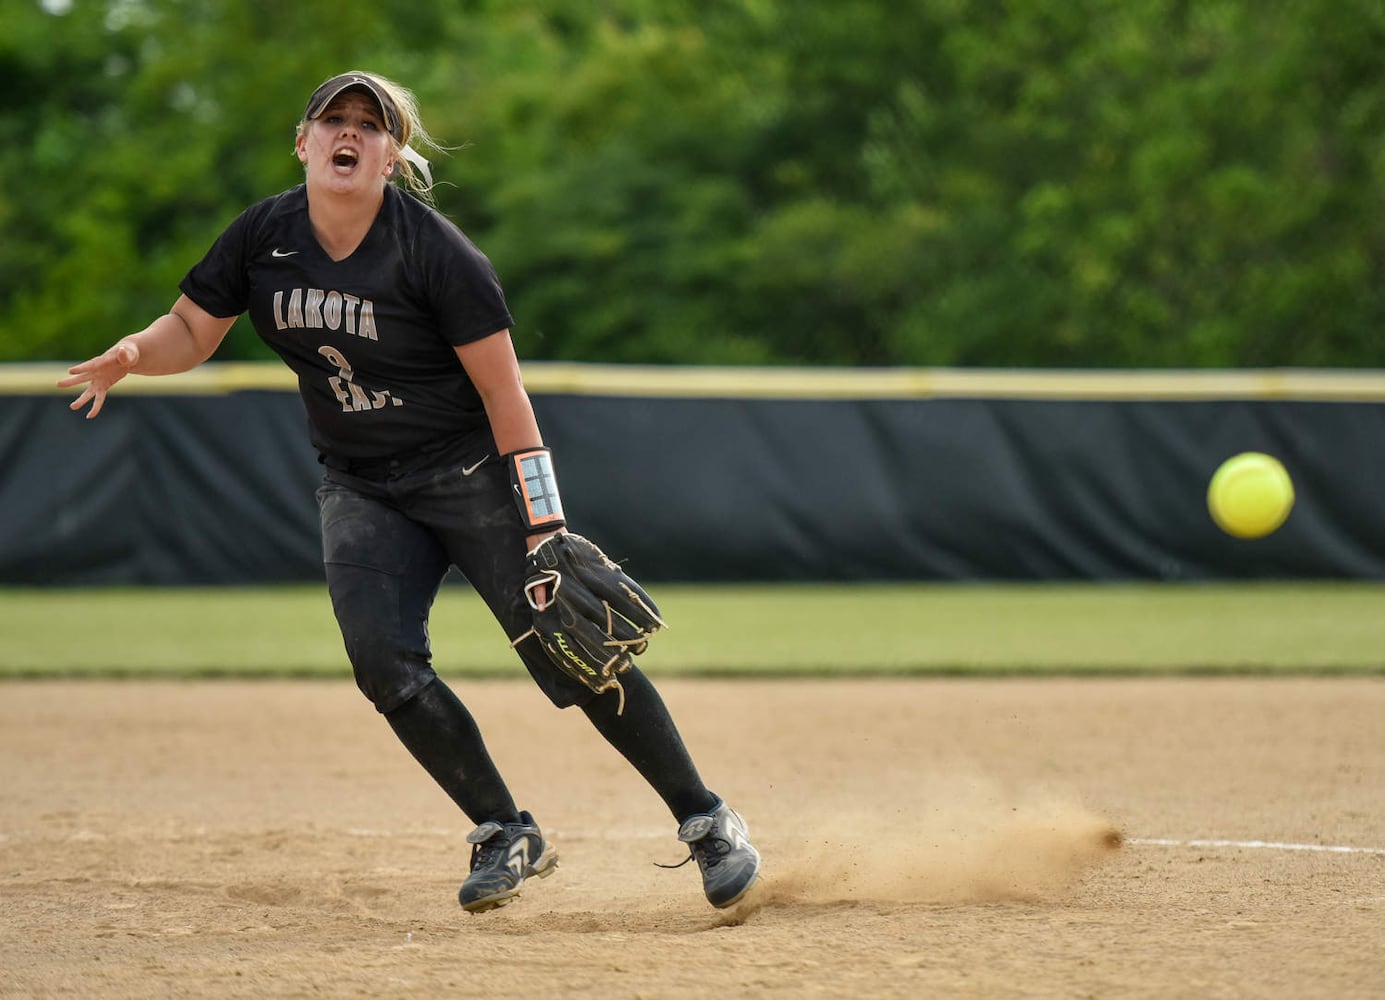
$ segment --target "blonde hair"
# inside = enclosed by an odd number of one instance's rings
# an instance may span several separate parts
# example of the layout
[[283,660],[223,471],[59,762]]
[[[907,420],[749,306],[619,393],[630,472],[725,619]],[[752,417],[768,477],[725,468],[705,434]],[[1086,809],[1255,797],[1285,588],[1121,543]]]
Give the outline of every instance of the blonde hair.
[[[415,96],[411,90],[392,80],[375,73],[361,70],[349,70],[348,74],[366,77],[388,96],[399,118],[399,137],[387,130],[396,158],[395,170],[390,179],[398,181],[413,194],[430,205],[434,204],[432,193],[434,185],[425,159],[414,149],[415,145],[420,145],[433,152],[445,152],[445,148],[438,144],[427,131],[422,122]],[[296,128],[296,136],[302,136],[308,125],[308,118],[301,118]]]

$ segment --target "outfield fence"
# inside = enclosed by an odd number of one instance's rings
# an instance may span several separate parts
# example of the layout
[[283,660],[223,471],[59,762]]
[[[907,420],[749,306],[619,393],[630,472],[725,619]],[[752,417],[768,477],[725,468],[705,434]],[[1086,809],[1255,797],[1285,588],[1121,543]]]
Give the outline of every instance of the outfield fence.
[[[1385,437],[1385,373],[1373,371],[1039,371],[924,369],[854,370],[614,366],[552,363],[526,365],[524,372],[547,443],[552,446],[571,524],[648,580],[702,581],[1385,579],[1385,472],[1376,460]],[[126,379],[94,422],[69,411],[70,393],[53,387],[65,370],[57,365],[0,365],[0,583],[22,585],[241,584],[319,579],[321,571],[314,491],[321,477],[291,373],[278,364],[211,363],[183,376]],[[1266,451],[1282,459],[1297,484],[1297,504],[1283,529],[1250,542],[1222,535],[1205,510],[1206,483],[1225,457],[1246,450]]]

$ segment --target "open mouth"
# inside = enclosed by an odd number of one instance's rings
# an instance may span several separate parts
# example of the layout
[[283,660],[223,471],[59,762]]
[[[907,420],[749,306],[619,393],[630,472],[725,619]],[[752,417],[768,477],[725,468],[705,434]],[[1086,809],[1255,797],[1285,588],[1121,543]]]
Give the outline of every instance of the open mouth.
[[334,166],[341,168],[352,168],[358,163],[358,154],[353,150],[346,148],[335,151],[331,158]]

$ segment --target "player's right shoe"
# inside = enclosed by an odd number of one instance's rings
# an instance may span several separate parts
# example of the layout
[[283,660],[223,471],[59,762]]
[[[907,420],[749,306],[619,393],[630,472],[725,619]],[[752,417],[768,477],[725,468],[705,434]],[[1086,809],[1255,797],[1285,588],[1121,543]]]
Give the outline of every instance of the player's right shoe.
[[683,820],[678,832],[678,839],[689,845],[691,858],[696,860],[702,875],[704,892],[709,902],[715,907],[726,908],[740,901],[754,884],[760,873],[761,857],[748,839],[748,828],[743,819],[722,800],[718,799],[718,805],[708,813],[695,814]]
[[480,913],[505,905],[517,896],[525,879],[531,877],[545,878],[556,869],[558,862],[557,852],[545,838],[529,812],[521,811],[519,823],[502,824],[492,821],[484,823],[467,836],[467,841],[473,845],[469,874],[459,890],[459,901],[464,910],[471,913]]

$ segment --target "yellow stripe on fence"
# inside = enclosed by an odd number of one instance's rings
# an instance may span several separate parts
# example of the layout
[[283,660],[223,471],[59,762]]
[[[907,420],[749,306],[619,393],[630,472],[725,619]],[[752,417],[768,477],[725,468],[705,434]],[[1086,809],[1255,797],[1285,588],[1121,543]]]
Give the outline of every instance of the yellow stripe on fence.
[[[1196,400],[1223,399],[1366,402],[1385,401],[1385,371],[1342,369],[1071,370],[1013,369],[908,368],[872,369],[614,365],[532,361],[523,365],[525,384],[535,394],[660,398],[904,399]],[[175,395],[225,394],[241,391],[296,391],[296,377],[279,362],[209,362],[190,372],[172,376],[128,378],[117,391]],[[73,392],[54,385],[68,372],[63,364],[0,364],[0,394],[23,395]]]

